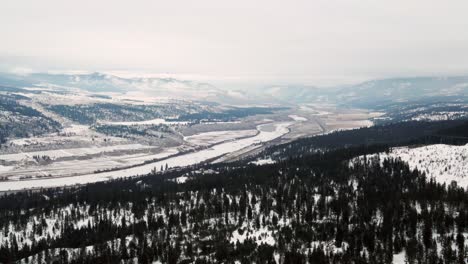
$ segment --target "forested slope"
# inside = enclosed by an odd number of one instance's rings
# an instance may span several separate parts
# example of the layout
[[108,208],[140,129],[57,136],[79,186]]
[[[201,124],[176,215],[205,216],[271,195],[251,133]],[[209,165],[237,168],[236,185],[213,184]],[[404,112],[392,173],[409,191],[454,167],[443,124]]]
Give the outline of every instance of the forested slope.
[[8,263],[20,259],[25,263],[35,262],[80,263],[154,262],[169,263],[232,263],[238,261],[242,263],[360,263],[391,263],[393,257],[406,256],[410,264],[418,260],[424,263],[463,263],[468,217],[466,208],[468,193],[462,188],[437,184],[418,171],[413,171],[402,161],[390,159],[381,162],[376,158],[350,161],[354,157],[389,151],[383,146],[350,148],[286,159],[278,163],[264,166],[244,165],[221,165],[175,170],[143,177],[89,185],[85,187],[16,193],[0,198],[1,247],[0,262]]

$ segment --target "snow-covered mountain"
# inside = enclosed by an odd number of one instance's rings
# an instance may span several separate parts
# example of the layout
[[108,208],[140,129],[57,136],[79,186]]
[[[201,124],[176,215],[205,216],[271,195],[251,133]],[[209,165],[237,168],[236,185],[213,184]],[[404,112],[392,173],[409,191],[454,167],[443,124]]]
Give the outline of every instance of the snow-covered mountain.
[[368,105],[374,105],[378,103],[397,102],[406,102],[426,100],[432,100],[435,98],[456,99],[463,98],[468,98],[468,76],[461,76],[457,77],[425,77],[403,78],[398,78],[375,80],[365,82],[336,90],[335,100],[339,102],[346,102],[350,104],[367,106]]
[[288,86],[280,85],[272,85],[256,91],[256,92],[271,99],[289,103],[299,103],[324,102],[328,102],[334,98],[334,91],[338,88],[320,88],[312,86],[300,85],[292,85]]
[[408,102],[439,99],[458,99],[463,98],[468,100],[468,76],[450,77],[427,77],[397,78],[373,80],[353,85],[322,88],[313,86],[301,85],[274,85],[242,91],[226,89],[202,82],[172,78],[146,78],[142,77],[124,78],[112,74],[97,73],[65,74],[35,73],[27,75],[0,74],[0,85],[21,86],[30,86],[76,88],[94,92],[109,92],[139,94],[146,96],[208,101],[231,104],[264,104],[268,103],[295,104],[324,102],[350,106],[370,107],[391,102]]
[[0,85],[23,86],[32,86],[62,88],[76,88],[92,92],[104,92],[121,93],[154,97],[162,97],[174,99],[194,100],[233,104],[247,104],[252,102],[250,98],[241,92],[224,90],[207,83],[171,78],[145,78],[141,77],[133,78],[125,78],[109,74],[94,72],[96,73],[63,74],[35,73],[23,76],[18,76],[11,74],[0,74]]
[[338,104],[365,107],[373,107],[377,105],[392,102],[408,102],[446,99],[459,99],[463,98],[468,100],[468,76],[461,76],[457,77],[424,77],[396,78],[373,80],[353,85],[321,88],[311,86],[293,85],[269,86],[261,91],[274,99],[298,103],[323,102],[329,102]]

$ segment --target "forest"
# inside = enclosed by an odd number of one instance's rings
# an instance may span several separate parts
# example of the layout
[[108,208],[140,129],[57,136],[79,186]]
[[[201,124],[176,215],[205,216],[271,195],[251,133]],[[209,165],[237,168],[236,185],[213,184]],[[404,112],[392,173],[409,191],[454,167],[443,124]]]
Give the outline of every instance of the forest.
[[291,156],[300,156],[314,153],[321,151],[360,146],[385,145],[391,147],[414,145],[443,144],[454,145],[462,145],[468,143],[468,121],[464,120],[449,120],[445,121],[413,121],[399,122],[343,131],[337,131],[327,134],[299,139],[288,143],[270,147],[263,151],[259,156],[270,157],[277,159],[284,159]]
[[285,159],[274,164],[257,166],[246,163],[207,165],[169,170],[140,177],[86,185],[87,186],[13,193],[0,197],[0,263],[11,263],[21,259],[20,263],[181,263],[274,263],[278,261],[282,263],[391,263],[394,255],[403,254],[408,263],[464,263],[466,254],[465,237],[468,221],[468,193],[454,183],[448,186],[439,184],[397,159],[387,159],[382,164],[370,154],[390,151],[386,145],[370,145],[366,146],[343,148]]

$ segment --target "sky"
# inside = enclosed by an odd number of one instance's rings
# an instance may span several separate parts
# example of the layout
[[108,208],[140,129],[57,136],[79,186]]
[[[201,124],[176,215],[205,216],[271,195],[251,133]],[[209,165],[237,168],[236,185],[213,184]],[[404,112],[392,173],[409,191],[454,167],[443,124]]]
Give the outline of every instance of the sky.
[[431,75],[459,75],[468,73],[468,19],[466,15],[468,0],[437,1],[403,0],[309,0],[305,1],[245,0],[228,1],[220,0],[173,0],[169,1],[149,0],[92,0],[69,1],[57,0],[16,0],[0,2],[0,70],[24,73],[31,71],[64,71],[75,70],[182,76],[188,78],[221,83],[298,83],[310,85],[324,85],[373,78]]

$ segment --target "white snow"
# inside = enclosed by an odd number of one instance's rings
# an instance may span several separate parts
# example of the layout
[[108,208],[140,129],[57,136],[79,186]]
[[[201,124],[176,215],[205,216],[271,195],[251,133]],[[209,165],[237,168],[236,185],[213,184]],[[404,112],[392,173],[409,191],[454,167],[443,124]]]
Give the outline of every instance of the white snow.
[[158,125],[162,124],[169,125],[184,125],[188,124],[188,122],[168,121],[167,120],[158,118],[158,119],[147,120],[143,121],[139,121],[119,122],[103,122],[103,124],[110,125],[121,125],[125,126],[142,125]]
[[72,133],[78,135],[88,135],[90,134],[90,130],[89,126],[85,125],[83,125],[71,124],[70,126],[63,128],[62,132],[65,133]]
[[270,158],[265,158],[267,159],[261,159],[254,161],[250,162],[251,164],[260,165],[272,164],[276,162]]
[[391,263],[396,264],[403,264],[407,263],[405,261],[405,251],[403,251],[401,252],[393,255],[393,262]]
[[249,239],[254,239],[257,244],[257,245],[266,244],[273,246],[276,242],[273,236],[273,232],[266,227],[261,227],[261,228],[257,230],[253,230],[247,229],[244,225],[243,229],[240,233],[238,229],[233,232],[231,236],[230,242],[234,244],[238,242],[242,244],[245,240],[246,239],[251,238]]
[[455,111],[451,112],[441,111],[443,112],[423,113],[418,115],[411,118],[411,120],[420,121],[434,121],[447,120],[451,120],[468,116],[468,112],[464,111]]
[[186,176],[182,176],[178,177],[174,179],[171,180],[179,184],[185,183],[189,178]]
[[41,156],[45,155],[51,157],[52,159],[57,158],[69,157],[76,156],[82,156],[100,153],[111,152],[115,151],[128,150],[145,149],[152,148],[151,146],[147,146],[140,144],[125,144],[123,145],[101,146],[96,146],[84,148],[73,148],[67,149],[49,150],[43,151],[25,152],[13,154],[8,154],[0,155],[0,160],[9,161],[32,160],[32,156]]
[[389,154],[383,153],[379,154],[381,160],[388,157],[395,158],[400,158],[404,161],[407,162],[412,169],[417,169],[425,173],[430,178],[434,178],[437,182],[449,184],[453,181],[456,181],[459,186],[466,187],[468,186],[468,144],[463,146],[455,146],[449,145],[438,144],[415,148],[405,147],[394,148]]
[[11,166],[4,166],[0,165],[0,173],[2,172],[6,172],[11,170],[15,167]]
[[341,247],[336,246],[335,244],[335,240],[332,240],[328,241],[313,241],[312,240],[310,249],[321,248],[326,252],[324,253],[328,254],[332,253],[335,254],[343,254],[344,252],[349,246],[347,242],[342,242],[340,246]]
[[307,121],[307,118],[296,115],[289,115],[289,117],[295,121]]
[[227,131],[214,131],[196,134],[190,136],[184,137],[184,140],[192,144],[203,146],[206,146],[238,138],[253,136],[257,133],[257,130],[229,130]]

